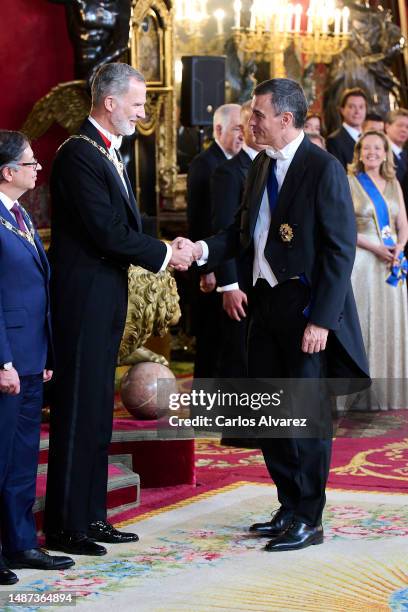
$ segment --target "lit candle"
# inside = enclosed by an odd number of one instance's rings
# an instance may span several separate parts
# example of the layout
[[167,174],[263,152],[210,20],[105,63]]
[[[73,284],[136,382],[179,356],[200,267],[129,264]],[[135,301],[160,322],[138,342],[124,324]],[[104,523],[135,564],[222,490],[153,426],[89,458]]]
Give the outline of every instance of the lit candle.
[[347,35],[349,26],[348,20],[349,22],[350,11],[348,7],[344,7],[342,11],[342,33]]
[[279,6],[278,11],[278,32],[281,33],[284,31],[284,25],[285,11],[285,7]]
[[288,4],[287,7],[286,29],[287,32],[291,32],[292,30],[292,23],[294,6],[292,4]]
[[252,5],[251,8],[250,27],[249,25],[250,30],[255,30],[256,26],[256,5],[255,0],[254,1]]
[[312,34],[313,32],[313,13],[311,9],[312,8],[309,8],[306,14],[307,14],[307,32],[308,34]]
[[327,34],[328,32],[328,12],[327,7],[325,7],[323,8],[322,17],[322,30],[323,34]]
[[271,22],[272,16],[269,14],[265,16],[265,30],[266,32],[270,32],[271,28]]
[[301,21],[302,11],[302,5],[300,4],[296,4],[294,11],[295,15],[295,22],[294,29],[296,33],[300,32]]
[[205,19],[207,16],[207,0],[200,0],[201,14],[202,19]]
[[223,26],[223,20],[225,16],[225,11],[221,9],[217,9],[214,13],[214,16],[217,22],[217,33],[219,36],[223,35],[224,31]]
[[341,16],[341,10],[337,8],[334,13],[334,33],[335,35],[339,35],[340,34]]
[[234,5],[233,3],[234,13],[234,27],[236,28],[240,28],[240,18],[242,5],[241,0],[235,0]]

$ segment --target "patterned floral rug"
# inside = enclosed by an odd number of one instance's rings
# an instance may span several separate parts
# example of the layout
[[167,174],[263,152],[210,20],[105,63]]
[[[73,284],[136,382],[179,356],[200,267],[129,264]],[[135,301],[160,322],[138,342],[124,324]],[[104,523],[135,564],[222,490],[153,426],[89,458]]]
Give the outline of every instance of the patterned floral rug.
[[[329,490],[325,518],[325,542],[323,546],[313,546],[301,551],[273,554],[262,551],[263,541],[248,535],[247,525],[266,516],[276,505],[275,489],[271,485],[241,482],[141,516],[128,527],[137,529],[142,541],[133,545],[109,546],[108,556],[98,559],[78,558],[76,567],[64,572],[19,571],[21,581],[12,591],[43,594],[61,592],[76,594],[76,610],[113,610],[145,612],[272,611],[372,612],[389,610],[396,612],[408,611],[408,509],[405,496],[400,494]],[[21,610],[36,612],[46,608],[39,605],[9,606],[3,598],[0,608],[6,612]],[[5,596],[6,587],[0,587],[0,597]]]

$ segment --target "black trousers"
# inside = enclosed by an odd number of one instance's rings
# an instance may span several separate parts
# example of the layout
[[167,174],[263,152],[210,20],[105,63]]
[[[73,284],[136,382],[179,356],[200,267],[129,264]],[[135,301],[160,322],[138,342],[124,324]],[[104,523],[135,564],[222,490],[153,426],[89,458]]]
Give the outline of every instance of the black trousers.
[[[309,355],[301,351],[301,343],[307,320],[303,313],[310,299],[310,289],[298,280],[291,280],[271,288],[266,281],[258,281],[252,293],[248,341],[248,358],[249,378],[321,378],[325,376],[325,352]],[[277,488],[279,502],[285,508],[293,511],[295,518],[313,527],[320,522],[325,502],[325,488],[329,471],[332,439],[303,438],[271,438],[261,440],[261,446],[268,471]],[[330,411],[330,405],[327,397],[327,411]]]
[[[107,513],[106,506],[108,470],[108,448],[111,440],[114,402],[114,378],[118,352],[124,328],[127,308],[127,272],[107,267],[100,271],[97,280],[90,288],[85,300],[79,337],[74,336],[70,339],[66,334],[64,343],[58,341],[57,333],[56,351],[57,369],[50,425],[50,443],[45,516],[45,529],[48,534],[61,529],[85,532],[90,522],[97,520],[106,520]],[[73,357],[68,362],[64,361],[73,348]]]

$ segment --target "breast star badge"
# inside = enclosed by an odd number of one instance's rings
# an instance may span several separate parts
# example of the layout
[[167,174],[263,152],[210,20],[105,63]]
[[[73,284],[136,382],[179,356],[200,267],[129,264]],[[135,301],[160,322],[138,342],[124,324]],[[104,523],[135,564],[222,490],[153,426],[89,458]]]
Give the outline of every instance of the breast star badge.
[[293,237],[294,236],[292,227],[288,224],[284,223],[285,224],[281,224],[279,230],[279,234],[283,242],[287,242],[288,243],[292,241]]

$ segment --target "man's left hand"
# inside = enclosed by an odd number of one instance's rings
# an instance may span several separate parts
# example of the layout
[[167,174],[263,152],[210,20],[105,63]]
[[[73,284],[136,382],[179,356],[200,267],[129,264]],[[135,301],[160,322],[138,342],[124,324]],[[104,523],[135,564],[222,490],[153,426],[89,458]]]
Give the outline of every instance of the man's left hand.
[[318,326],[312,323],[308,323],[304,332],[302,343],[302,351],[306,353],[313,354],[325,350],[327,342],[328,333],[328,329]]
[[43,372],[43,382],[47,382],[50,381],[53,375],[53,371],[51,370],[44,369]]

